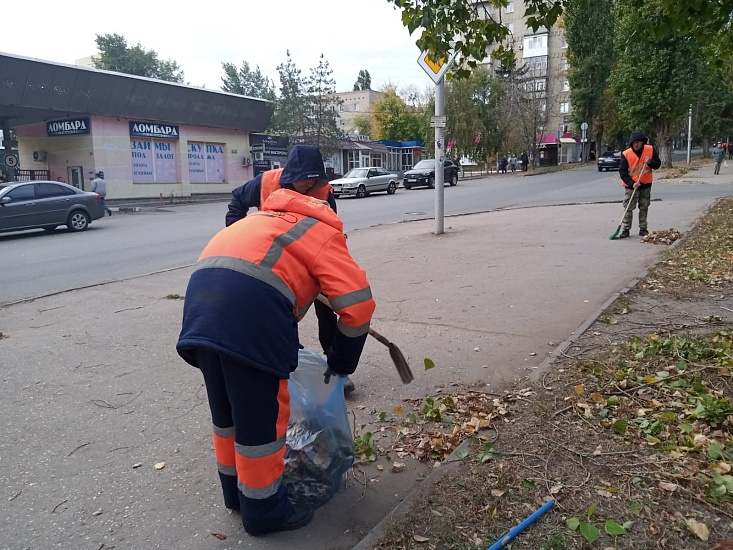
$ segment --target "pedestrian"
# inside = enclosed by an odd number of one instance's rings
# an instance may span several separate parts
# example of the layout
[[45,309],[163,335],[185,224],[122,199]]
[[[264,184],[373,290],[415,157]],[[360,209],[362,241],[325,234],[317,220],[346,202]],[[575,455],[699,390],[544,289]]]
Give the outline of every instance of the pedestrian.
[[106,197],[106,183],[104,179],[104,174],[101,170],[95,174],[96,176],[91,183],[91,191],[96,192],[99,196],[101,200],[102,205],[106,213],[110,216],[112,215],[112,211],[106,203],[105,199]]
[[716,175],[720,173],[721,164],[725,158],[725,150],[720,143],[716,143],[714,148],[712,152],[713,159],[715,163],[714,172]]
[[526,151],[521,154],[522,168],[523,172],[528,170],[529,159],[527,154]]
[[191,276],[185,296],[183,322],[176,350],[188,363],[202,370],[212,417],[214,448],[226,508],[240,511],[244,530],[255,536],[303,527],[313,518],[313,509],[308,505],[291,503],[282,481],[289,410],[288,377],[297,368],[299,343],[297,323],[320,293],[325,294],[340,317],[323,376],[352,374],[357,365],[366,339],[375,305],[366,275],[348,252],[341,219],[326,203],[306,194],[328,184],[320,151],[312,146],[295,146],[279,179],[280,189],[271,192],[258,211],[218,232],[203,250]]
[[652,170],[657,169],[661,166],[661,161],[655,148],[648,144],[648,138],[642,131],[633,131],[629,140],[630,147],[624,150],[621,157],[619,172],[625,191],[625,195],[623,205],[626,212],[622,221],[622,231],[618,238],[629,238],[633,217],[633,210],[638,206],[639,235],[644,236],[648,234],[648,210],[651,200],[651,190],[653,179]]
[[[227,213],[225,217],[225,225],[228,226],[246,217],[250,208],[260,208],[272,192],[280,188],[280,180],[283,168],[265,171],[233,190]],[[327,355],[335,335],[337,319],[336,314],[327,306],[316,300],[314,307],[318,322],[318,330],[319,342],[325,355]],[[321,187],[309,190],[307,194],[328,202],[329,206],[337,213],[336,201],[330,183]],[[355,384],[351,378],[347,377],[344,384],[344,392],[347,396],[355,390]],[[305,151],[302,145],[294,145],[291,155],[296,151]]]
[[500,160],[500,164],[501,172],[504,174],[508,173],[507,172],[508,160],[506,156],[502,156]]
[[511,172],[514,173],[516,171],[517,163],[517,157],[513,154],[512,153],[509,159],[509,163],[511,168]]

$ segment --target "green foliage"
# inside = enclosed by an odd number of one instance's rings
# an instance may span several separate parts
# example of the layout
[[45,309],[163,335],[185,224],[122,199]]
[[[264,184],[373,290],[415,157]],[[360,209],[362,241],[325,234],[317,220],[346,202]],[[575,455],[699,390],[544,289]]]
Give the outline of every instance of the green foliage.
[[171,60],[160,60],[157,53],[153,50],[147,50],[139,43],[134,46],[128,46],[124,36],[117,34],[97,34],[95,40],[100,53],[93,58],[94,66],[99,69],[112,71],[173,82],[184,83],[184,73],[176,62]]
[[340,133],[338,126],[339,114],[339,107],[342,102],[333,95],[336,91],[335,84],[329,64],[321,53],[318,65],[311,69],[306,88],[310,106],[309,127],[305,141],[320,148],[323,154],[331,154],[338,151],[338,140]]
[[478,67],[466,79],[452,80],[447,83],[445,92],[446,110],[450,115],[447,119],[447,138],[456,143],[450,154],[455,158],[460,158],[465,155],[476,160],[488,160],[489,155],[497,151],[501,146],[506,134],[506,122],[501,112],[501,105],[503,94],[503,87],[501,81],[490,73],[485,67]]
[[570,87],[570,96],[574,123],[578,129],[583,122],[590,123],[590,135],[595,134],[597,143],[601,142],[604,126],[599,119],[603,109],[604,92],[606,91],[614,59],[614,19],[612,13],[613,0],[595,0],[584,7],[577,1],[568,2],[565,17],[565,35],[568,45],[569,70],[567,76]]
[[368,431],[364,431],[365,426],[363,424],[354,436],[355,458],[355,462],[360,462],[375,461],[377,457],[376,450],[376,442],[372,433]]
[[353,89],[354,91],[365,90],[371,90],[371,78],[370,74],[368,70],[360,70],[358,76],[357,80],[354,85]]
[[251,97],[260,98],[272,101],[276,101],[276,96],[274,85],[270,79],[262,74],[258,65],[253,71],[247,61],[243,61],[241,68],[238,69],[233,63],[223,62],[222,65],[225,75],[222,79],[222,84],[221,89],[227,92]]
[[400,141],[425,140],[425,129],[430,118],[424,113],[416,112],[408,107],[403,98],[399,96],[394,87],[388,87],[384,92],[384,96],[373,104],[371,121],[372,131],[371,138],[375,140],[389,140]]
[[[429,51],[434,60],[440,60],[452,47],[458,54],[454,75],[461,78],[467,77],[472,69],[485,59],[487,50],[495,45],[500,45],[491,52],[494,59],[510,61],[514,58],[513,51],[499,44],[509,35],[509,30],[491,11],[507,4],[504,0],[488,0],[484,2],[477,2],[473,0],[387,0],[401,10],[402,22],[411,35],[419,29],[423,30],[416,42],[419,49]],[[541,27],[550,28],[558,19],[569,0],[525,0],[525,13],[528,17],[527,25],[535,31]],[[578,0],[585,3],[590,0]]]
[[355,129],[362,135],[368,136],[372,136],[372,127],[371,116],[363,114],[359,114],[353,118],[352,123]]
[[269,132],[284,134],[296,139],[304,137],[307,132],[309,107],[306,95],[306,83],[301,74],[301,70],[297,68],[288,50],[286,54],[286,61],[277,66],[280,83],[279,96],[273,117],[268,128]]

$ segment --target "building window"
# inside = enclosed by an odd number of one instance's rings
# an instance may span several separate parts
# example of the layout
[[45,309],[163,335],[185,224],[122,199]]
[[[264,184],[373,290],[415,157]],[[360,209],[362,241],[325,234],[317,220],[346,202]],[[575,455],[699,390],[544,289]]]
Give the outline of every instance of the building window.
[[133,178],[133,183],[174,182],[178,182],[177,169],[177,142],[170,140],[165,140],[131,137],[131,158]]
[[188,158],[189,180],[193,183],[220,183],[225,181],[224,172],[225,161],[224,157],[225,145],[216,143],[188,142]]
[[570,103],[568,102],[561,102],[560,105],[560,113],[562,114],[566,114],[570,112]]
[[568,47],[568,45],[566,37],[563,35],[561,40],[562,48],[563,49],[567,49]]
[[562,68],[562,70],[567,71],[569,68],[569,62],[567,57],[563,57]]
[[562,86],[562,90],[563,92],[567,92],[571,89],[570,88],[568,80],[564,80]]
[[513,34],[514,30],[514,23],[508,23],[507,26],[508,29],[510,34]]
[[357,150],[349,150],[347,153],[348,170],[360,167],[360,152]]
[[514,11],[514,1],[508,1],[506,6],[505,9],[505,13],[513,13]]

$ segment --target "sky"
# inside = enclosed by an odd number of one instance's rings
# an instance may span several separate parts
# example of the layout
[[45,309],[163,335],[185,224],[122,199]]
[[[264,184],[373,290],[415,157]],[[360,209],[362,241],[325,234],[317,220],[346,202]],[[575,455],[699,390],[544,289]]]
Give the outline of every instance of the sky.
[[160,60],[175,60],[184,72],[185,83],[219,90],[223,73],[221,62],[232,62],[239,68],[245,60],[252,68],[256,66],[278,86],[277,65],[285,61],[287,49],[304,76],[317,66],[321,52],[332,68],[337,91],[351,91],[361,69],[369,70],[373,90],[391,82],[400,90],[413,84],[422,90],[432,87],[432,82],[418,65],[417,33],[411,37],[401,22],[401,14],[386,0],[252,0],[205,2],[130,1],[117,3],[82,0],[37,0],[33,2],[3,2],[3,18],[5,24],[0,35],[0,52],[68,64],[96,53],[95,35],[100,34],[122,34],[130,45],[141,44],[145,49],[157,51]]

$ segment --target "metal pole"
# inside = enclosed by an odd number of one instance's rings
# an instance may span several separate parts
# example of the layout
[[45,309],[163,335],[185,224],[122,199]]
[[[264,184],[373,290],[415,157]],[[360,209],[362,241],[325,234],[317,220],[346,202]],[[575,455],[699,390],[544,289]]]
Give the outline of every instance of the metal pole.
[[688,128],[688,132],[687,155],[687,164],[689,165],[691,161],[691,143],[692,121],[692,107],[690,105],[689,111]]
[[[444,129],[440,125],[436,125],[435,132],[435,177],[434,181],[435,185],[435,235],[444,234],[444,170],[443,166],[444,148]],[[435,87],[435,117],[442,117],[445,113],[444,77],[440,81]]]

